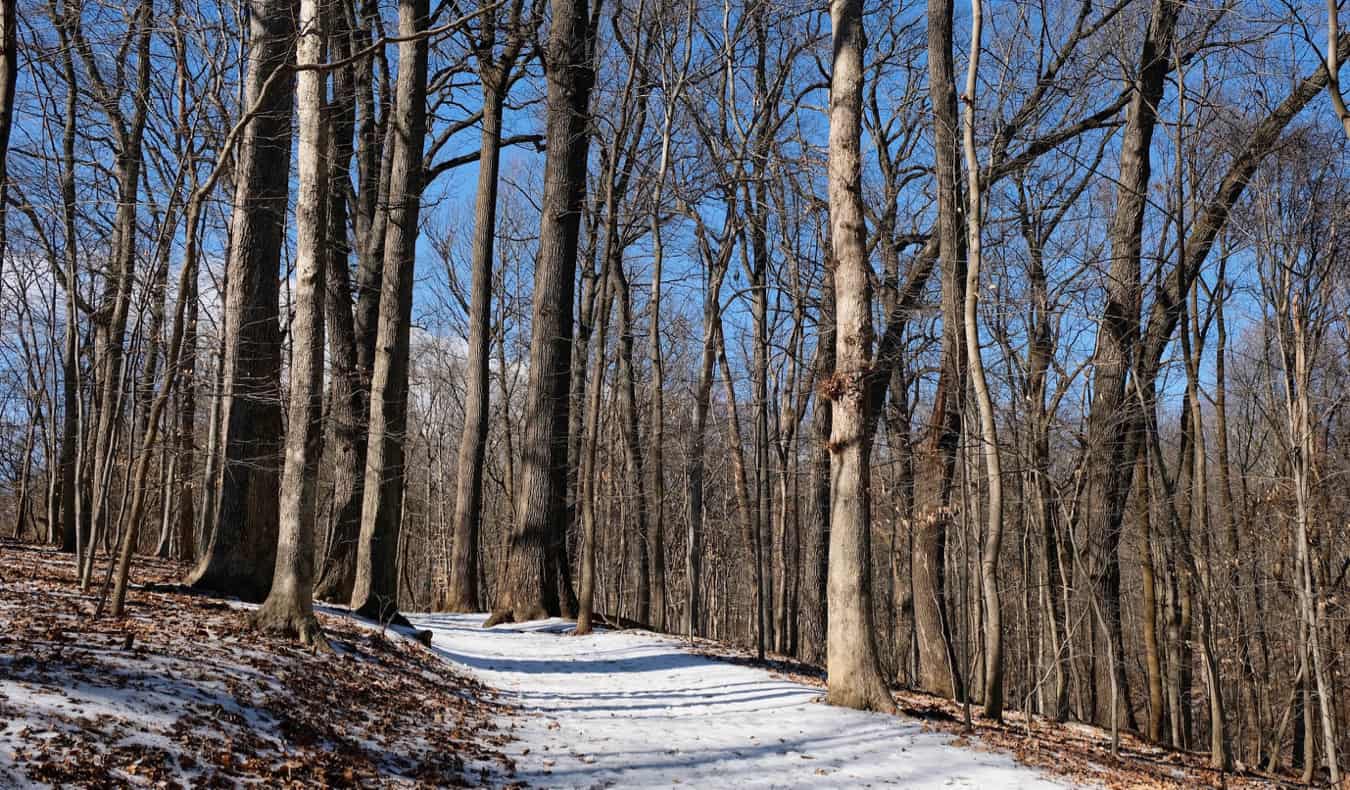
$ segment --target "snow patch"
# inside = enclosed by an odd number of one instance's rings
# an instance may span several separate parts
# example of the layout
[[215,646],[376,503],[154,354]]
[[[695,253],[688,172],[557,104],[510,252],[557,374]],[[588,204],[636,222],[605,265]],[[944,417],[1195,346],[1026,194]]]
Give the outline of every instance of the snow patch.
[[573,623],[556,619],[482,629],[483,615],[411,615],[415,626],[433,631],[432,650],[484,683],[503,691],[502,701],[519,707],[519,715],[506,720],[516,741],[505,749],[517,761],[515,778],[539,786],[577,788],[716,787],[786,788],[1066,788],[1006,755],[952,745],[952,736],[929,730],[913,719],[840,709],[822,704],[820,689],[772,676],[768,671],[695,655],[677,638],[640,631],[603,631],[575,637]]

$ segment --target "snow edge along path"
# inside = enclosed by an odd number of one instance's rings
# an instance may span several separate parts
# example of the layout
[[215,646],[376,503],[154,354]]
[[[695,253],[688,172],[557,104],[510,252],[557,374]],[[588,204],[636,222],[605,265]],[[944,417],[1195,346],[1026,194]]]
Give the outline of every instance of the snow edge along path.
[[765,670],[718,661],[691,653],[678,639],[643,631],[599,631],[584,637],[573,636],[574,623],[555,619],[483,629],[484,615],[410,615],[415,627],[431,630],[433,651],[502,694],[502,702],[518,706],[520,715],[505,723],[517,740],[504,749],[517,763],[516,779],[539,787],[580,788],[715,787],[1060,788],[1070,786],[1050,779],[1005,754],[952,745],[952,737],[906,717],[857,712],[823,705],[820,689],[772,676]]

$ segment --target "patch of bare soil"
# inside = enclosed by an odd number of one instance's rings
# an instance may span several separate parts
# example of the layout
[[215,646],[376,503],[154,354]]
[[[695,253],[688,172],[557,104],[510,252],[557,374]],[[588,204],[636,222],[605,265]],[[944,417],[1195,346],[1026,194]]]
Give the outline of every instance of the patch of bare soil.
[[344,617],[318,614],[334,653],[314,654],[294,643],[259,634],[248,627],[245,610],[218,599],[190,593],[174,586],[183,570],[171,563],[138,558],[135,574],[144,585],[130,590],[127,618],[93,620],[98,590],[79,591],[70,555],[8,543],[0,545],[0,786],[37,784],[90,787],[227,787],[257,783],[270,787],[466,786],[511,783],[512,763],[500,750],[510,737],[493,722],[510,710],[487,688],[457,673],[419,644]]

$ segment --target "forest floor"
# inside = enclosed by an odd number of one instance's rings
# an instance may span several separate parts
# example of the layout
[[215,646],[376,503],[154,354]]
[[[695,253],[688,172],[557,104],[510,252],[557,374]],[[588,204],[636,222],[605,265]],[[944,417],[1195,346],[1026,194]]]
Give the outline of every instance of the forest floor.
[[578,638],[568,621],[552,620],[482,629],[482,615],[416,615],[413,622],[433,635],[429,650],[411,639],[326,607],[318,615],[335,653],[320,656],[248,629],[243,605],[185,592],[173,585],[183,569],[170,563],[139,558],[125,620],[92,619],[98,594],[78,591],[69,555],[0,542],[0,786],[150,787],[319,786],[760,787],[1108,787],[1279,786],[1256,776],[1220,776],[1204,767],[1205,756],[1157,749],[1123,734],[1119,761],[1109,754],[1109,734],[1088,726],[1027,722],[1015,713],[1001,726],[977,717],[967,730],[959,705],[903,690],[895,694],[904,716],[859,713],[823,705],[823,672],[789,660],[760,662],[727,646],[634,630],[605,631]]
[[1220,775],[1204,767],[1207,756],[1156,748],[1123,733],[1117,760],[1111,756],[1109,733],[1093,727],[1036,720],[1029,735],[1024,717],[1012,712],[1001,725],[973,714],[973,727],[967,730],[960,705],[915,692],[896,691],[901,716],[862,713],[823,705],[824,673],[817,667],[786,660],[760,662],[743,652],[707,640],[690,641],[640,630],[602,631],[581,638],[572,634],[573,623],[559,619],[481,629],[483,615],[413,615],[414,625],[432,631],[432,649],[502,695],[519,713],[512,723],[513,740],[503,747],[516,763],[516,777],[533,785],[572,788],[635,787],[1036,788],[1076,786],[1116,788],[1277,787],[1282,783],[1255,776]]
[[79,592],[70,555],[3,542],[0,546],[0,786],[173,787],[457,786],[513,783],[511,760],[501,751],[509,736],[500,728],[510,711],[497,695],[412,641],[344,616],[318,615],[334,652],[320,656],[249,629],[239,606],[172,587],[182,568],[139,557],[125,619],[92,619],[99,591]]

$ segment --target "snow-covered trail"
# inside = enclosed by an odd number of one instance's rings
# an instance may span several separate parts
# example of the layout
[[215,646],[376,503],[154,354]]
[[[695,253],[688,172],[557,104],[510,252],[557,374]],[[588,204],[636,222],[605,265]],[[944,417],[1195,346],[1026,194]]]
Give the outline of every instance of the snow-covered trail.
[[514,720],[517,743],[505,749],[517,762],[517,778],[541,787],[776,787],[1037,788],[1064,787],[1004,755],[950,745],[951,736],[926,731],[913,719],[849,711],[820,704],[821,689],[772,677],[768,671],[709,659],[690,653],[677,639],[644,632],[601,632],[585,637],[571,636],[572,623],[552,620],[482,629],[483,615],[414,615],[414,625],[433,631],[433,649],[486,684],[501,690],[505,701],[520,706],[523,715]]

